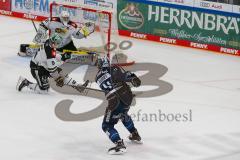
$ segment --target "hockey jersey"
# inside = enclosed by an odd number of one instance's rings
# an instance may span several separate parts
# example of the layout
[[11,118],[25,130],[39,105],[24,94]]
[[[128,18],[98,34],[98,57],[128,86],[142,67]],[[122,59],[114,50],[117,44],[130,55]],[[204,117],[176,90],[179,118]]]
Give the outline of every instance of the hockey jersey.
[[56,71],[56,70],[59,66],[63,64],[63,60],[62,62],[61,58],[62,57],[59,53],[58,55],[56,49],[52,48],[50,45],[50,43],[48,39],[40,48],[40,51],[39,51],[33,56],[31,61],[37,65],[38,66],[43,66],[47,71],[52,72]]
[[[57,33],[61,34],[63,38],[63,40],[61,44],[57,46],[57,48],[61,48],[65,46],[71,42],[73,37],[77,39],[81,39],[85,37],[83,33],[81,33],[81,29],[77,26],[77,24],[71,21],[68,22],[67,26],[64,25],[61,21],[59,17],[52,17],[54,18],[49,18],[44,21],[40,23],[40,29],[45,30],[45,31],[49,30],[50,34]],[[94,28],[93,29],[94,31]]]
[[122,70],[117,66],[111,66],[111,67],[100,69],[97,74],[95,80],[99,86],[105,92],[108,100],[113,94],[118,95],[117,97],[124,103],[127,105],[130,105],[132,101],[133,95],[129,85],[125,82],[131,82],[132,78],[131,76],[131,72],[122,72]]

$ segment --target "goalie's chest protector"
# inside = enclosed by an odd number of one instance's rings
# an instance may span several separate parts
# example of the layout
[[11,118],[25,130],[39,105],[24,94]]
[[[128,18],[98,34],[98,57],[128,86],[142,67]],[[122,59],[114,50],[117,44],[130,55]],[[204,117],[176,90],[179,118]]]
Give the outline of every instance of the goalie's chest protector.
[[74,31],[74,27],[70,25],[70,24],[66,26],[62,23],[61,23],[60,19],[56,18],[57,19],[52,19],[49,24],[49,28],[50,34],[57,33],[61,34],[63,36],[63,40],[61,44],[57,46],[59,47],[57,48],[61,48],[68,44],[72,41],[72,35]]

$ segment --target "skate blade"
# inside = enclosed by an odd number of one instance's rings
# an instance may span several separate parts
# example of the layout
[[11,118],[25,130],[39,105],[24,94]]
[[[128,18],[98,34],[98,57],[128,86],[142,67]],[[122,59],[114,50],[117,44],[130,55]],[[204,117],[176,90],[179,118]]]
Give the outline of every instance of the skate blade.
[[126,153],[126,149],[122,149],[124,148],[120,149],[120,150],[116,152],[115,150],[108,151],[108,154],[113,155],[121,155],[125,153]]
[[143,141],[131,140],[129,141],[135,144],[143,144]]

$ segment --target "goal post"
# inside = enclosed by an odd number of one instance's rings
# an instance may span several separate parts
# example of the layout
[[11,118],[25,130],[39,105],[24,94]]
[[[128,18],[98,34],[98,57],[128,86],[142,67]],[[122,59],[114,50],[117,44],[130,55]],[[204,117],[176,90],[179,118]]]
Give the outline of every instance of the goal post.
[[[70,15],[70,20],[76,23],[80,28],[87,22],[91,22],[95,24],[97,33],[96,31],[85,39],[79,40],[74,39],[74,41],[75,45],[79,48],[94,50],[103,55],[103,54],[107,55],[111,62],[118,65],[125,66],[131,65],[135,62],[133,61],[129,62],[125,61],[127,62],[118,61],[118,56],[115,51],[111,48],[113,43],[117,43],[119,42],[113,41],[114,38],[115,40],[117,35],[118,37],[118,29],[113,27],[113,17],[114,13],[111,9],[105,10],[101,8],[96,7],[92,7],[84,5],[70,5],[66,3],[58,3],[54,2],[50,4],[50,17],[58,17],[63,10],[69,11]],[[113,59],[117,59],[117,61],[113,62]]]

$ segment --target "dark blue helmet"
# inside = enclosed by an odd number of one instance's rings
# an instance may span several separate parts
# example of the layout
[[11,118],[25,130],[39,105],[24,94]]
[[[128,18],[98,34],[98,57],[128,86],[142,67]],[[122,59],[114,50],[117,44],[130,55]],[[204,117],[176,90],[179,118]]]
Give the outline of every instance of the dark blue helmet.
[[97,64],[98,68],[103,69],[101,68],[106,68],[110,67],[110,63],[107,57],[99,57],[97,60]]

